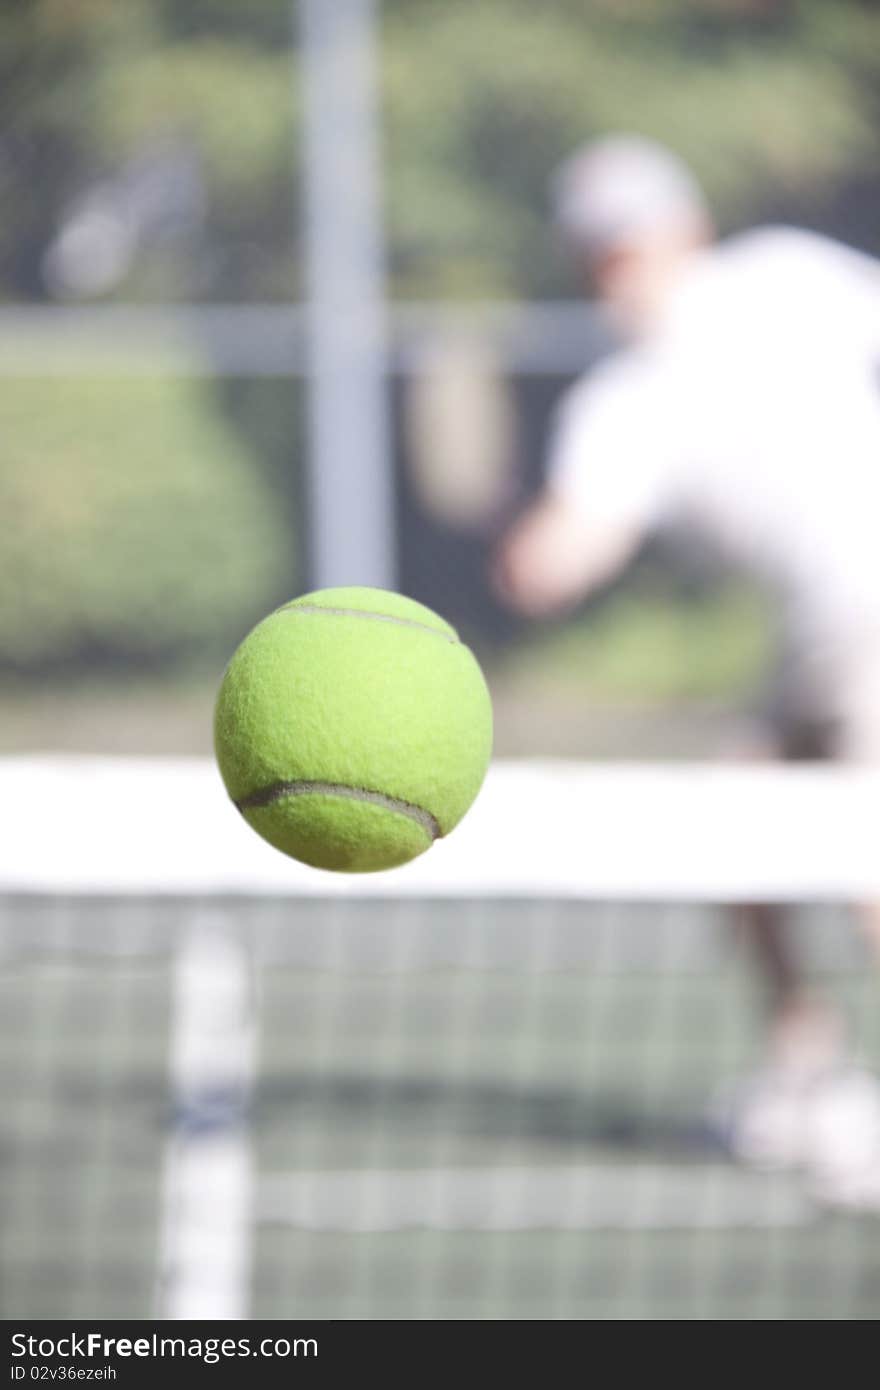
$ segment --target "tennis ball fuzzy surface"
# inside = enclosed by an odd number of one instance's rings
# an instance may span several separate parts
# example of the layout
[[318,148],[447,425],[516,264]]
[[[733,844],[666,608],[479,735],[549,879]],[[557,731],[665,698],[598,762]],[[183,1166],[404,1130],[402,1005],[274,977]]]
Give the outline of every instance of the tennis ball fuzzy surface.
[[477,661],[450,625],[431,610],[401,595],[369,587],[324,589],[292,600],[259,623],[236,650],[225,672],[216,703],[214,732],[217,761],[227,792],[251,827],[277,849],[312,866],[346,872],[368,872],[397,866],[418,856],[455,827],[475,799],[487,770],[492,745],[492,712],[488,691]]

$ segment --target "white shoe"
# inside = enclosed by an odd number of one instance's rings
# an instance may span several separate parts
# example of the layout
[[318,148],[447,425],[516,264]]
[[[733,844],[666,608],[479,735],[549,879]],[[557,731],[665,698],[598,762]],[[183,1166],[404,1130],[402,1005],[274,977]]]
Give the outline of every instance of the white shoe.
[[809,1127],[808,1118],[811,1093],[815,1084],[813,1079],[784,1069],[766,1068],[732,1087],[713,1107],[713,1118],[727,1148],[737,1161],[759,1168],[771,1170],[802,1167],[807,1160]]
[[739,1161],[761,1169],[802,1169],[806,1173],[810,1194],[825,1204],[851,1209],[880,1211],[880,1083],[870,1072],[854,1067],[835,1069],[812,1077],[782,1069],[766,1069],[735,1088],[715,1110],[731,1154]]
[[810,1190],[816,1199],[824,1203],[848,1209],[880,1212],[880,1082],[868,1072],[854,1068],[838,1075],[818,1090],[809,1107],[807,1146],[807,1164]]

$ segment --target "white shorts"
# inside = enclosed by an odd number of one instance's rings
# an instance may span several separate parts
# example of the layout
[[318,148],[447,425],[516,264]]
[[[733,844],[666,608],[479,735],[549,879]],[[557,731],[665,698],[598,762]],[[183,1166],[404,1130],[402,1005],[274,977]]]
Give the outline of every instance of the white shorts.
[[783,758],[792,760],[839,759],[861,763],[880,763],[880,632],[822,644],[788,639],[784,640],[757,714]]

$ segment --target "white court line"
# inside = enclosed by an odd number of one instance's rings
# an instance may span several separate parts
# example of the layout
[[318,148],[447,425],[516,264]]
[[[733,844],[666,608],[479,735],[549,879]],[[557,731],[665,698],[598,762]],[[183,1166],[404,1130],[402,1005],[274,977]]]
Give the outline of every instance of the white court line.
[[407,1229],[461,1231],[738,1229],[804,1226],[815,1218],[816,1209],[793,1181],[778,1176],[750,1174],[708,1165],[672,1166],[636,1164],[629,1166],[590,1165],[537,1168],[443,1168],[428,1170],[358,1170],[277,1174],[260,1181],[256,1204],[256,1219],[314,1231],[360,1233],[396,1232]]
[[171,1320],[204,1319],[243,1319],[248,1317],[253,1219],[253,1163],[247,1113],[256,1066],[256,1031],[248,957],[240,942],[201,926],[186,938],[175,959],[170,1051],[170,1078],[174,1115],[164,1157],[160,1217],[159,1268],[155,1302],[156,1318]]

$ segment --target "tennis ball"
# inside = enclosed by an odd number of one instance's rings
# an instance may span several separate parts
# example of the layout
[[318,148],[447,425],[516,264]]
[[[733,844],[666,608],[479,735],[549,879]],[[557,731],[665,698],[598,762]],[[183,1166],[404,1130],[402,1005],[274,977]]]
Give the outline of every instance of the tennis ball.
[[452,830],[477,797],[491,754],[492,718],[490,698],[477,661],[450,625],[429,609],[396,593],[352,586],[309,593],[281,607],[258,624],[236,650],[224,674],[215,710],[215,749],[221,775],[229,795],[249,825],[277,849],[312,866],[347,872],[370,872],[411,861]]

